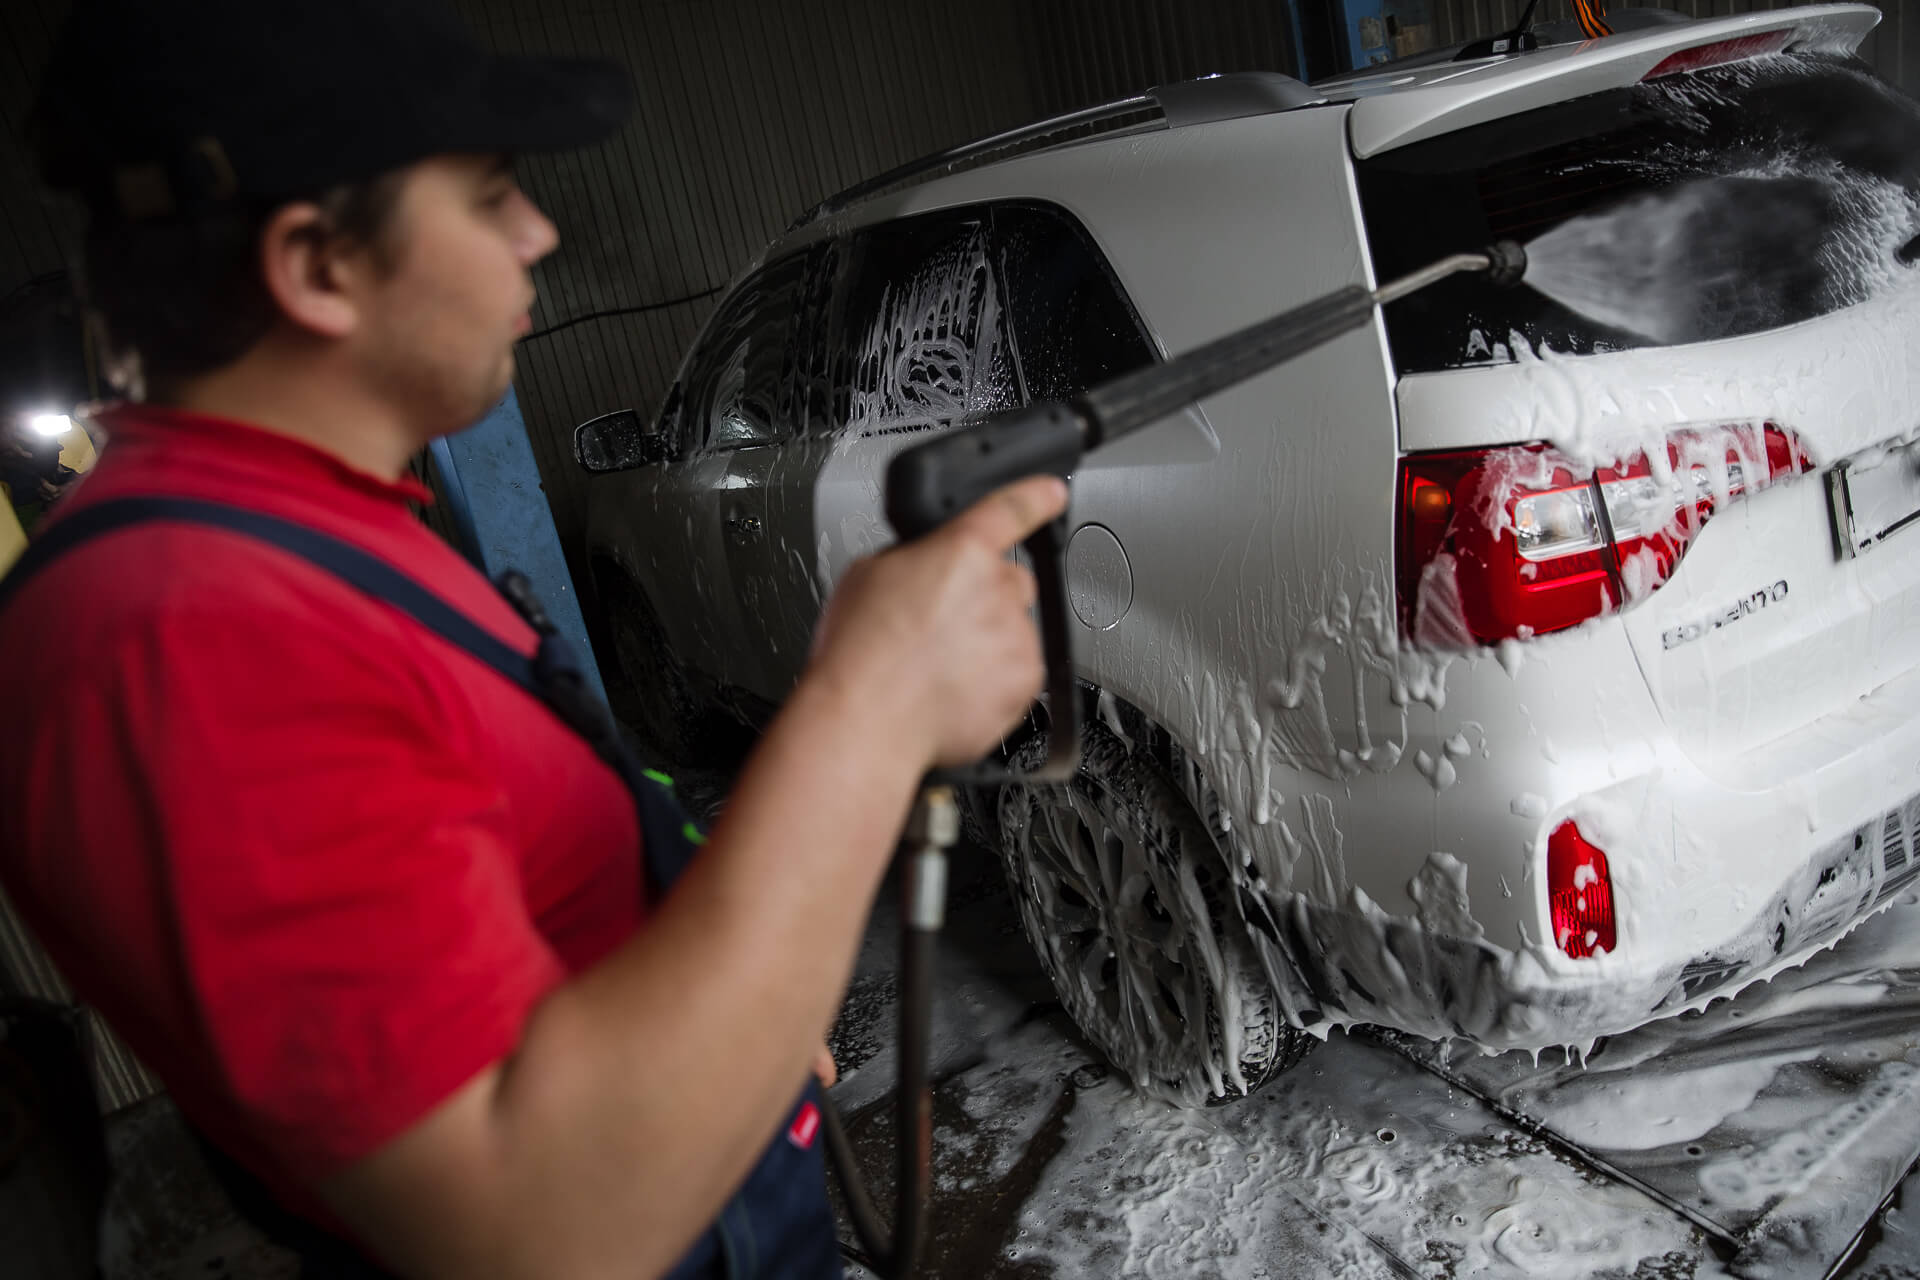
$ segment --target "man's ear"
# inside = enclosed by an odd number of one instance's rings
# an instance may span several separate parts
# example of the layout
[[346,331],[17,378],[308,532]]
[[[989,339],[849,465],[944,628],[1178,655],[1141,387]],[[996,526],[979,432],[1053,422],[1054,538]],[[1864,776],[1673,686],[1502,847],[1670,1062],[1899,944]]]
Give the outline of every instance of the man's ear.
[[293,324],[323,338],[343,338],[351,333],[359,320],[359,305],[352,288],[358,276],[344,257],[340,240],[328,234],[328,224],[320,208],[310,201],[284,205],[273,213],[261,231],[259,245],[262,279],[282,314]]

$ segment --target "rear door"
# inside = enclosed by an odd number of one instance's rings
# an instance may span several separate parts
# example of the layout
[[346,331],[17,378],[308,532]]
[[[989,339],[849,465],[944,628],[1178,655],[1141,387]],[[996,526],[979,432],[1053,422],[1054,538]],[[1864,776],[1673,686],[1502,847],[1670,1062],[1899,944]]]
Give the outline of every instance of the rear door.
[[990,251],[990,221],[984,208],[936,212],[864,228],[822,249],[805,313],[805,337],[798,354],[796,407],[803,435],[772,455],[758,477],[764,531],[750,565],[741,559],[741,597],[760,623],[753,631],[769,697],[782,697],[805,662],[813,623],[833,583],[853,559],[879,550],[894,540],[882,514],[881,478],[888,458],[917,439],[974,416],[1020,403],[1005,325],[1004,293]]
[[852,560],[893,542],[881,510],[883,468],[895,453],[927,435],[1021,402],[1006,326],[1005,292],[991,250],[990,216],[983,207],[931,213],[867,228],[851,237],[837,288],[821,333],[820,364],[833,398],[810,407],[812,428],[830,441],[816,487],[814,518],[821,576],[831,583]]

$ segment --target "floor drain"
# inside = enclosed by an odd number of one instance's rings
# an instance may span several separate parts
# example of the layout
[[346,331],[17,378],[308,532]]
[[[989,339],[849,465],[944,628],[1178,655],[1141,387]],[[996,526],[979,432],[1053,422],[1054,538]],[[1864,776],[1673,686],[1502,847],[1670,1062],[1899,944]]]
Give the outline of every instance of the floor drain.
[[1104,1081],[1109,1074],[1107,1068],[1100,1064],[1086,1064],[1071,1072],[1070,1083],[1077,1089],[1090,1088]]

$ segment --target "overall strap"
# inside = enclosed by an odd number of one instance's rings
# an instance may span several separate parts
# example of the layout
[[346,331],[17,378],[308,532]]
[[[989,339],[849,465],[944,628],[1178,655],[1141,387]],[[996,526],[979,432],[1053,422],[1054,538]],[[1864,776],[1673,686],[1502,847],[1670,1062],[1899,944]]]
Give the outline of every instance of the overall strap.
[[46,534],[34,541],[0,582],[0,610],[31,579],[62,555],[95,538],[136,524],[173,520],[207,525],[251,536],[308,561],[371,596],[388,603],[538,697],[532,662],[412,579],[370,553],[330,535],[280,517],[212,501],[174,497],[135,497],[102,501],[57,522]]

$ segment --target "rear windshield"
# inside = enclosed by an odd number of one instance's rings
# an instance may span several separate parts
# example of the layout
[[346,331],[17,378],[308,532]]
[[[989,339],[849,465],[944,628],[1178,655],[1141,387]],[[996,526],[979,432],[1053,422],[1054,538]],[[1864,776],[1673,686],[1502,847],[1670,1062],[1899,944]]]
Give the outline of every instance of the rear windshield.
[[1509,238],[1530,246],[1530,276],[1579,309],[1530,288],[1498,289],[1478,275],[1460,275],[1389,306],[1384,314],[1393,357],[1401,374],[1512,360],[1518,348],[1576,354],[1733,336],[1801,321],[1856,302],[1906,271],[1903,254],[1920,228],[1920,109],[1853,59],[1776,54],[1579,98],[1358,161],[1359,191],[1377,278],[1384,282],[1448,254]]

